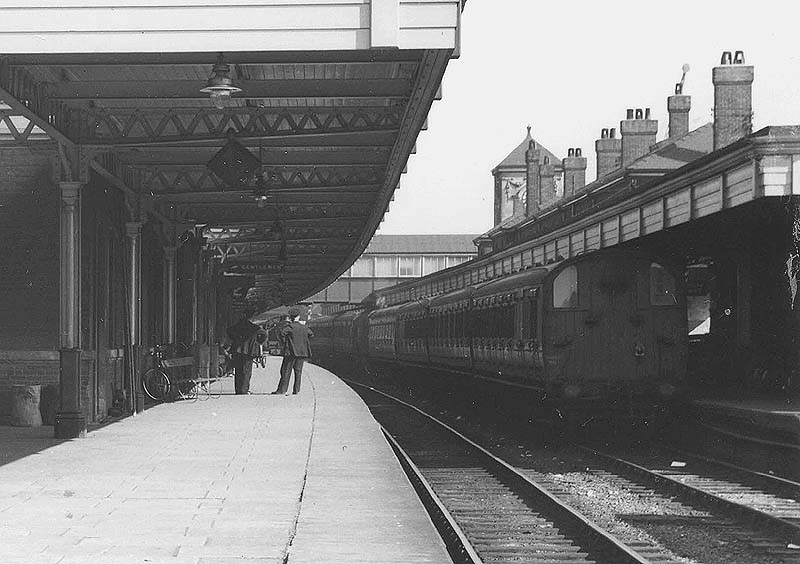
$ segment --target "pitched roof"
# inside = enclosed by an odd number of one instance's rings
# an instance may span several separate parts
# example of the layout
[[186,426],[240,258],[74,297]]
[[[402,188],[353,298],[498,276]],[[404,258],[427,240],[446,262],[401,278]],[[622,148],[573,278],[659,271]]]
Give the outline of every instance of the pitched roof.
[[713,123],[707,123],[676,139],[666,139],[653,146],[650,152],[630,164],[628,168],[632,170],[670,170],[679,168],[713,151]]
[[531,140],[535,141],[540,150],[540,163],[544,162],[544,157],[548,156],[551,164],[558,165],[561,163],[561,159],[556,156],[539,142],[532,138],[530,131],[530,127],[528,127],[528,131],[524,140],[499,163],[492,172],[498,168],[503,167],[526,167],[525,154]]
[[435,254],[462,253],[477,253],[473,240],[476,234],[412,234],[410,235],[375,235],[364,252],[366,254],[428,253]]

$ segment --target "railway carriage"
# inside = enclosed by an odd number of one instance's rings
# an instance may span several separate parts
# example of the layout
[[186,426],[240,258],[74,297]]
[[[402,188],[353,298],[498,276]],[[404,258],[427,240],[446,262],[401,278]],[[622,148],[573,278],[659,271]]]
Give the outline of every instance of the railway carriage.
[[487,283],[476,289],[469,312],[470,339],[472,348],[474,369],[484,376],[524,383],[530,383],[541,379],[541,351],[539,338],[540,330],[539,324],[541,288],[552,269],[544,268],[535,268]]
[[472,368],[472,360],[468,324],[474,287],[468,287],[431,298],[428,307],[428,313],[430,330],[429,341],[429,362],[463,368]]
[[355,320],[362,312],[358,310],[340,313],[334,316],[332,320],[333,330],[333,338],[332,342],[333,354],[353,354],[357,351],[356,327]]
[[555,264],[532,267],[518,273],[432,297],[363,313],[347,312],[327,320],[313,320],[314,326],[332,324],[334,354],[355,354],[368,360],[440,367],[470,376],[537,390],[542,399],[600,407],[621,399],[668,399],[685,380],[687,341],[684,282],[673,267],[645,253],[611,249],[592,252]]
[[391,307],[375,310],[367,314],[367,346],[370,356],[392,360],[396,360],[396,343],[397,311],[400,306]]
[[428,337],[430,321],[427,312],[429,300],[423,299],[407,303],[398,308],[397,314],[398,318],[398,330],[396,336],[396,353],[398,360],[420,363],[428,363]]
[[315,319],[313,326],[313,335],[312,351],[314,355],[324,355],[322,356],[332,355],[334,350],[333,345],[333,336],[334,332],[333,323],[333,316],[326,316]]

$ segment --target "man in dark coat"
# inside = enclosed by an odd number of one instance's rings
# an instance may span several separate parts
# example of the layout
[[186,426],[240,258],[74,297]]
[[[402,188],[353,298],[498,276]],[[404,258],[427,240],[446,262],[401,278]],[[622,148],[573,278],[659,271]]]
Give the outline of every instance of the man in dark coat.
[[293,394],[298,394],[300,390],[303,366],[306,359],[311,357],[310,339],[314,333],[305,325],[299,322],[301,312],[300,308],[294,306],[289,309],[290,322],[280,327],[280,335],[284,348],[284,358],[281,368],[281,378],[277,389],[273,394],[288,394],[288,387],[292,372],[294,372]]
[[228,335],[232,342],[230,351],[234,367],[234,372],[235,393],[239,395],[250,394],[250,383],[252,372],[253,360],[261,355],[261,344],[266,341],[267,333],[260,327],[250,322],[246,312],[237,323],[227,329]]

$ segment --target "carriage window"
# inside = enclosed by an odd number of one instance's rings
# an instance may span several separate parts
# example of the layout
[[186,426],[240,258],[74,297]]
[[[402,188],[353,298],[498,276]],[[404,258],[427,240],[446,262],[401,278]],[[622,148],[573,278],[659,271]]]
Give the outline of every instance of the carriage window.
[[707,335],[711,332],[711,308],[713,279],[713,262],[708,258],[699,260],[696,264],[689,265],[686,270],[686,285],[687,313],[689,334],[692,338]]
[[524,339],[536,339],[538,327],[537,313],[537,296],[538,290],[536,289],[525,290],[525,299],[523,301],[523,317],[522,321],[523,325],[523,329],[522,334]]
[[651,305],[662,306],[673,305],[677,304],[675,279],[664,267],[657,263],[651,263],[650,268],[650,301]]
[[577,268],[574,266],[569,266],[560,272],[553,282],[553,308],[571,308],[578,307],[578,283]]

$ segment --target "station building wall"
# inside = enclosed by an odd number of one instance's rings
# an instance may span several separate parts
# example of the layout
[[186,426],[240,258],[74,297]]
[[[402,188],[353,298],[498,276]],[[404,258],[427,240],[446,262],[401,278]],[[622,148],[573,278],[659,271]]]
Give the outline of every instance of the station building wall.
[[[10,415],[12,386],[19,385],[59,386],[60,232],[60,191],[58,183],[60,166],[57,148],[53,143],[37,143],[25,146],[0,148],[0,249],[0,418]],[[82,407],[88,420],[95,421],[105,416],[115,390],[124,386],[125,277],[124,264],[126,256],[125,223],[128,219],[121,194],[94,175],[81,191],[81,272],[82,282],[81,373]]]
[[55,147],[51,144],[31,146],[5,147],[0,150],[0,249],[0,416],[10,413],[10,392],[13,385],[38,383],[57,384],[59,377],[58,332],[59,320],[59,196],[56,180],[57,165]]

